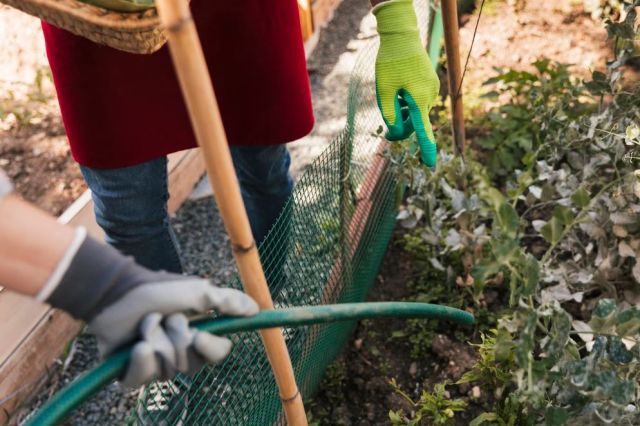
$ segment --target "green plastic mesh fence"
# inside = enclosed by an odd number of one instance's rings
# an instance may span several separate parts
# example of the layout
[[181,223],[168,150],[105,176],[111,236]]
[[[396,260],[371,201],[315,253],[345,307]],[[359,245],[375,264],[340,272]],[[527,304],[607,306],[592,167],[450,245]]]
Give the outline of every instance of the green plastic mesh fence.
[[[259,249],[276,307],[363,301],[374,279],[391,236],[397,210],[398,187],[393,172],[383,154],[387,144],[376,133],[383,123],[376,105],[374,75],[374,66],[378,43],[377,37],[362,52],[354,68],[350,83],[348,113],[346,127],[304,173],[281,216]],[[281,424],[284,420],[277,388],[258,333],[243,333],[233,336],[235,346],[232,353],[223,364],[204,368],[195,378],[181,376],[170,382],[157,382],[147,387],[131,417],[131,423],[147,425],[237,424],[256,425]],[[318,386],[325,369],[340,351],[355,324],[343,322],[284,330],[300,390],[305,398],[312,396]],[[420,25],[426,39],[430,10],[428,0],[414,0]],[[229,285],[241,289],[238,278]]]

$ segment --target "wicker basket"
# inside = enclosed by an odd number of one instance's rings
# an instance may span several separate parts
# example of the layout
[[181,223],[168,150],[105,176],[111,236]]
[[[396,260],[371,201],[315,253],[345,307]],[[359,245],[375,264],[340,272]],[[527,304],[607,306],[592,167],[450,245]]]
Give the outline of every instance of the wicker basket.
[[94,42],[132,53],[143,54],[150,54],[161,48],[166,41],[155,8],[139,12],[124,13],[111,11],[75,0],[0,0],[1,2],[44,20],[53,25],[88,39]]

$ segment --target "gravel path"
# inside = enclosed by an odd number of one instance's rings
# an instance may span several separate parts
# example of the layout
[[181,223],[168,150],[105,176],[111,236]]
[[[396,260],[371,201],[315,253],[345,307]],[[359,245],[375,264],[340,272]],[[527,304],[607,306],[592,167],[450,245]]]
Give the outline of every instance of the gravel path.
[[[312,87],[316,125],[310,135],[289,145],[293,160],[292,172],[297,179],[304,169],[327,145],[333,137],[341,131],[345,123],[349,75],[359,52],[369,38],[375,35],[375,22],[369,12],[370,5],[368,0],[347,0],[342,3],[335,13],[334,18],[322,32],[317,46],[308,63]],[[187,273],[210,277],[217,285],[225,285],[236,271],[227,237],[212,197],[208,196],[186,202],[172,221],[181,246],[184,266]],[[125,391],[116,384],[112,384],[78,409],[68,420],[66,424],[79,426],[120,424],[125,421],[138,396],[139,391]],[[66,360],[62,360],[46,389],[28,409],[18,414],[17,419],[24,418],[28,412],[39,406],[51,395],[86,369],[96,365],[97,355],[95,342],[91,336],[83,335],[76,339]]]
[[292,172],[295,178],[321,153],[328,144],[345,126],[347,109],[348,85],[351,72],[359,53],[369,39],[377,34],[374,16],[369,13],[370,7],[370,0],[344,0],[336,10],[333,19],[326,28],[322,30],[318,44],[308,63],[308,67],[313,95],[313,105],[316,124],[310,135],[288,145],[292,158]]

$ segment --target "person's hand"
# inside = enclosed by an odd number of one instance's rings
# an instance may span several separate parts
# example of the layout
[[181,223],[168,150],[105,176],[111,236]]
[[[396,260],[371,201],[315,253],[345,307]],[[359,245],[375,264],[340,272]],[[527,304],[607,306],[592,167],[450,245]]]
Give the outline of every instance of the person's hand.
[[131,358],[127,372],[121,383],[128,387],[135,387],[154,379],[165,380],[173,378],[178,371],[192,376],[208,363],[220,363],[229,353],[233,345],[229,339],[216,336],[189,327],[188,319],[183,312],[206,314],[212,311],[229,316],[246,316],[258,313],[258,306],[251,298],[238,290],[214,287],[208,280],[191,278],[170,274],[159,274],[155,279],[150,275],[143,277],[139,285],[126,293],[116,302],[107,306],[89,322],[88,331],[96,336],[100,353],[105,356],[125,343],[138,340],[132,349]]
[[224,359],[231,350],[232,344],[230,340],[190,328],[185,313],[208,313],[212,311],[225,315],[244,316],[256,314],[259,309],[253,299],[238,290],[214,287],[208,280],[148,270],[138,265],[130,258],[123,256],[113,248],[87,237],[80,242],[75,252],[68,256],[68,266],[57,283],[45,287],[45,297],[40,297],[53,306],[64,310],[89,324],[88,331],[96,336],[100,355],[106,356],[128,343],[135,343],[129,365],[122,382],[127,387],[138,386],[154,379],[165,380],[172,378],[177,372],[193,375],[206,363],[217,363]]
[[437,75],[421,42],[412,0],[388,0],[380,3],[374,7],[373,12],[376,17],[380,36],[380,45],[376,62],[376,91],[378,105],[388,130],[386,138],[391,141],[406,139],[415,131],[420,150],[421,161],[432,169],[436,165],[437,149],[431,124],[429,120],[429,112],[437,97],[440,84]]

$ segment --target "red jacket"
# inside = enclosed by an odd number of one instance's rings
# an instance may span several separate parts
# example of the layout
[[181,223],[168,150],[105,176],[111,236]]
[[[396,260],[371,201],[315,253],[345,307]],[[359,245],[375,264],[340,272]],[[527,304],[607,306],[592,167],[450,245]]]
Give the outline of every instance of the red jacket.
[[[134,55],[96,44],[43,22],[47,52],[72,153],[78,163],[95,168],[117,168],[136,164],[176,151],[197,146],[166,46],[152,55]],[[303,137],[312,129],[313,121],[309,80],[307,74],[296,0],[192,0],[192,10],[199,33],[220,107],[224,126],[230,144],[247,145],[281,144]]]

